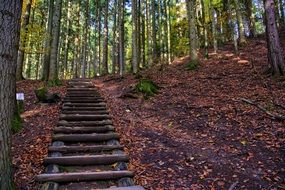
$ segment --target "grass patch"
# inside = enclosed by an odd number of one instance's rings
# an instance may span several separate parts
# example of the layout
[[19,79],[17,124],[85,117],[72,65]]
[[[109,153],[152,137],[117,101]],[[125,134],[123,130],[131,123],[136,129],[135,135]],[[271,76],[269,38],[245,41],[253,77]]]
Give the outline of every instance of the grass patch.
[[151,96],[153,96],[158,93],[159,88],[157,84],[155,84],[152,80],[144,78],[145,79],[141,79],[138,84],[137,84],[135,88],[136,88],[137,91],[143,93],[146,99],[147,98]]
[[189,61],[188,65],[187,63],[186,65],[186,69],[191,71],[196,70],[199,68],[199,62],[197,61]]
[[61,80],[57,79],[53,79],[55,80],[50,80],[47,82],[47,86],[50,87],[61,86],[62,84]]

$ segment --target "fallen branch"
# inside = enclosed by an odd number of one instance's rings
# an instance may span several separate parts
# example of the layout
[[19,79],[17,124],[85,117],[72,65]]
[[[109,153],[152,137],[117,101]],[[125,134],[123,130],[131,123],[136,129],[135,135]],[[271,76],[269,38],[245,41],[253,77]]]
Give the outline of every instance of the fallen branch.
[[253,101],[243,98],[241,98],[242,101],[249,104],[254,106],[258,108],[268,115],[272,118],[276,120],[280,120],[283,121],[285,120],[285,116],[277,114],[272,113],[268,111],[268,110],[261,106],[256,103],[253,102]]
[[230,190],[232,190],[237,186],[238,182],[237,180],[236,182],[231,185],[229,189]]

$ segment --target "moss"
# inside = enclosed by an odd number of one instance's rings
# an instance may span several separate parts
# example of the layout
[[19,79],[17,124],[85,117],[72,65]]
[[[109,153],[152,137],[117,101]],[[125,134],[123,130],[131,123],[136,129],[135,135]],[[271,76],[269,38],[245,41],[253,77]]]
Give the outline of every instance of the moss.
[[186,69],[189,70],[194,71],[192,70],[197,70],[199,66],[199,62],[197,61],[191,61],[186,65]]
[[50,80],[47,82],[47,86],[50,87],[61,86],[62,84],[61,80],[57,79],[53,79],[55,80]]
[[36,88],[35,93],[39,101],[42,102],[46,101],[47,97],[47,93],[48,91],[46,87],[42,87],[42,88],[37,89]]
[[22,129],[22,120],[19,113],[18,113],[14,115],[11,125],[11,129],[13,134],[15,134],[21,131]]
[[153,96],[158,93],[158,89],[159,89],[158,85],[155,84],[152,80],[148,79],[144,79],[146,78],[143,79],[142,78],[136,86],[136,90],[144,94],[146,98],[150,96]]

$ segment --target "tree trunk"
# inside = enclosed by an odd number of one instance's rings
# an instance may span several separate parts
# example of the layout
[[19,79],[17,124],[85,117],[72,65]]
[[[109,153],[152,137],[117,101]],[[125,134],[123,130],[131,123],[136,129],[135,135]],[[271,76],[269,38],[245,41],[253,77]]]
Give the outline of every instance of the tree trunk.
[[89,0],[86,0],[85,18],[84,37],[83,46],[83,51],[82,68],[82,78],[86,78],[86,74],[87,60],[87,56],[88,40],[89,24]]
[[274,0],[264,0],[265,11],[266,31],[267,38],[268,56],[268,61],[270,62],[272,69],[272,74],[275,75],[284,75],[285,73],[285,69],[284,56],[280,42],[277,25],[276,22],[275,7]]
[[137,37],[138,39],[137,32],[137,4],[136,0],[132,0],[132,18],[132,70],[134,74],[138,72],[138,59],[137,48],[138,50],[137,41],[138,43]]
[[108,37],[109,33],[108,22],[109,3],[109,0],[105,0],[105,2],[104,9],[105,7],[104,14],[105,12],[104,19],[104,38],[103,49],[102,66],[102,74],[104,75],[108,74]]
[[239,41],[240,46],[241,45],[245,43],[246,43],[245,33],[243,21],[240,5],[240,2],[238,0],[234,0],[234,4],[236,12],[236,14],[238,25],[239,39],[238,37]]
[[198,61],[197,42],[197,38],[196,25],[195,26],[196,20],[195,7],[196,1],[194,0],[186,0],[187,9],[188,17],[188,24],[190,36],[190,49],[191,61],[196,62]]
[[125,1],[123,0],[119,0],[119,5],[118,10],[119,16],[118,14],[119,20],[119,59],[120,71],[120,75],[121,77],[124,73],[125,71],[125,53],[124,36],[124,17]]
[[113,29],[113,36],[112,53],[112,73],[116,73],[116,67],[118,59],[117,60],[118,56],[117,47],[118,47],[118,43],[117,26],[118,23],[117,20],[118,11],[117,13],[118,7],[118,0],[116,0],[114,1],[113,22],[114,22]]
[[212,4],[212,0],[210,0],[210,4],[212,19],[212,31],[213,41],[214,53],[217,53],[218,48],[217,37],[217,28],[216,30],[217,24],[217,15],[215,9]]
[[0,0],[0,24],[1,28],[0,37],[0,82],[0,122],[1,120],[0,130],[0,189],[7,190],[13,189],[12,174],[11,149],[11,128],[12,120],[14,115],[15,107],[16,77],[17,58],[17,54],[19,42],[20,23],[20,19],[22,7],[22,1],[16,0],[10,0],[8,4],[6,0]]
[[256,36],[255,27],[255,19],[253,7],[253,1],[251,0],[247,0],[245,4],[246,4],[246,8],[247,16],[249,24],[249,37],[254,37]]
[[56,0],[55,7],[54,6],[53,22],[52,37],[51,50],[50,61],[50,65],[49,80],[57,80],[58,78],[58,62],[57,58],[58,56],[58,52],[60,33],[60,24],[61,14],[62,0]]
[[64,56],[64,64],[63,62],[64,68],[64,72],[63,74],[65,79],[67,78],[68,68],[68,56],[70,45],[70,35],[71,19],[70,21],[71,13],[71,1],[69,0],[67,0],[67,26],[65,39]]
[[151,0],[151,7],[152,23],[152,64],[153,64],[157,63],[158,59],[157,41],[157,37],[156,20],[156,5],[155,0]]
[[23,71],[24,55],[25,55],[24,51],[25,45],[26,47],[27,27],[28,25],[30,20],[30,16],[31,10],[32,0],[28,0],[26,7],[26,9],[23,21],[21,27],[23,39],[21,39],[20,43],[20,47],[18,51],[17,63],[17,67],[16,80],[18,81],[24,79],[23,75]]
[[[47,81],[49,77],[50,59],[50,58],[51,39],[47,38],[45,42],[45,48],[47,51],[44,56],[44,62],[43,67],[42,80]],[[51,38],[52,34],[52,24],[53,20],[54,4],[54,0],[50,0],[49,3],[49,10],[48,17],[47,28],[47,32],[50,36]]]

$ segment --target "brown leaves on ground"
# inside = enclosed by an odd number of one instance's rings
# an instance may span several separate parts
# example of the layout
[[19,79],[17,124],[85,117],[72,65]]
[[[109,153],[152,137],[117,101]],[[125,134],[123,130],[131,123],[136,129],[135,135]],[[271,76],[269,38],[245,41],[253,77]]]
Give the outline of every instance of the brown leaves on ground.
[[[26,190],[34,189],[38,189],[38,188],[34,180],[35,175],[39,174],[44,168],[42,164],[43,158],[47,156],[48,149],[47,151],[48,146],[51,141],[51,130],[56,126],[58,119],[59,110],[60,104],[45,104],[37,103],[37,100],[33,90],[43,86],[43,83],[38,81],[23,81],[18,83],[17,84],[17,92],[24,92],[25,96],[25,112],[21,116],[23,120],[23,129],[20,133],[13,135],[12,144],[13,169],[14,171],[14,181],[16,185],[16,189]],[[62,98],[65,92],[65,87],[63,86],[61,87],[54,87],[48,90],[51,92],[56,92],[61,93]]]
[[236,55],[231,52],[232,46],[226,46],[216,54],[211,54],[209,60],[203,60],[200,67],[197,71],[188,71],[184,68],[188,58],[184,58],[167,67],[162,72],[155,69],[142,72],[142,76],[148,76],[161,87],[159,94],[149,100],[135,99],[123,99],[119,98],[123,91],[138,81],[130,74],[120,81],[110,77],[104,77],[94,82],[99,88],[103,96],[107,99],[110,111],[114,118],[114,123],[122,137],[121,141],[131,158],[130,169],[136,172],[136,182],[149,189],[227,189],[231,188],[244,189],[275,189],[284,187],[285,167],[284,163],[285,149],[284,145],[285,137],[285,122],[274,120],[259,109],[240,100],[244,98],[254,101],[271,112],[285,115],[285,109],[276,104],[285,106],[285,84],[284,80],[275,79],[261,74],[267,69],[266,44],[263,40],[253,40]]

